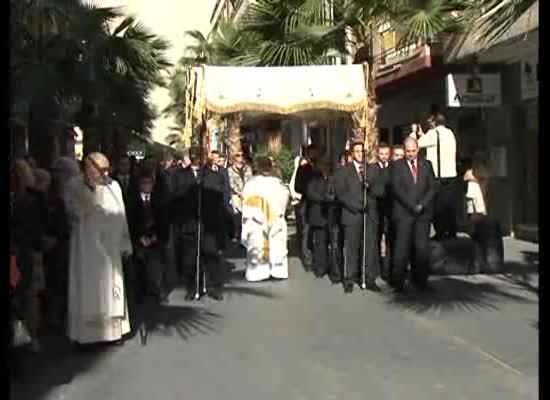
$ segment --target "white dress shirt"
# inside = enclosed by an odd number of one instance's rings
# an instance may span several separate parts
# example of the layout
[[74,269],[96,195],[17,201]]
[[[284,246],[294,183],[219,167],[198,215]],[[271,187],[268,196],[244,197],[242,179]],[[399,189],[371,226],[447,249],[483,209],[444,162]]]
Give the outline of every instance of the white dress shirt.
[[151,194],[149,193],[141,193],[141,198],[143,202],[147,202],[149,201],[150,203],[151,198]]
[[[365,169],[362,163],[358,163],[358,162],[354,160],[353,163],[357,173],[359,177],[362,177],[361,170],[361,168]],[[364,171],[363,172],[364,174]]]
[[[437,126],[439,127],[428,130],[424,135],[419,138],[418,142],[419,148],[426,148],[426,157],[432,164],[436,178],[453,178],[457,176],[456,161],[456,148],[457,148],[455,135],[449,128],[442,126]],[[437,160],[437,132],[439,132],[440,149],[441,157],[440,163],[441,165],[441,174],[439,175]]]
[[416,168],[416,174],[415,183],[418,176],[418,170],[419,166],[418,163],[418,159],[410,160],[407,159],[407,164],[411,173],[412,176],[415,177],[415,173],[413,171],[412,165],[413,161]]

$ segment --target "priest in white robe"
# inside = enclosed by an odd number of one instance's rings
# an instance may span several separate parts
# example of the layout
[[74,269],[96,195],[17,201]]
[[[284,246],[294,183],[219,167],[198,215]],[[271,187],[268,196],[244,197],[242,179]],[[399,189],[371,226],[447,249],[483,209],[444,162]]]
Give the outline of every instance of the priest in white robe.
[[246,281],[255,282],[271,278],[288,279],[288,271],[287,226],[285,218],[285,213],[290,197],[289,189],[280,178],[272,175],[272,167],[271,162],[268,158],[258,160],[258,167],[260,174],[253,177],[245,185],[243,191],[243,215],[242,242],[247,251],[246,266]]
[[131,254],[132,250],[121,189],[118,183],[108,177],[109,163],[104,154],[94,153],[85,158],[85,177],[79,176],[71,180],[67,185],[65,193],[65,202],[71,225],[68,313],[68,337],[77,344],[85,344],[120,341],[124,335],[130,332],[130,323],[123,277],[123,256]]

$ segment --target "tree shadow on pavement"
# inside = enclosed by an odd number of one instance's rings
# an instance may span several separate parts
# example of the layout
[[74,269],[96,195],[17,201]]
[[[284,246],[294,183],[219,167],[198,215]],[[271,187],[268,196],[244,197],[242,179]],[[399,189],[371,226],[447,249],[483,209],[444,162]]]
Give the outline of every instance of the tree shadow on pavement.
[[219,314],[209,311],[199,306],[175,306],[150,303],[142,306],[135,321],[133,326],[135,327],[133,335],[139,334],[141,344],[145,346],[150,336],[178,337],[186,341],[197,335],[207,335],[213,333],[219,333],[216,329],[216,322],[223,318]]
[[118,348],[111,346],[99,346],[85,352],[79,352],[74,349],[67,338],[60,336],[49,336],[42,339],[44,350],[40,353],[31,353],[21,349],[16,352],[16,363],[10,363],[10,369],[15,375],[11,382],[11,397],[18,400],[38,400],[70,398],[71,384],[77,376],[87,371],[109,356],[115,353]]
[[529,291],[538,295],[539,291],[538,282],[536,278],[537,284],[534,283],[533,276],[538,275],[539,269],[539,255],[538,251],[522,251],[523,258],[523,262],[507,262],[504,264],[501,276],[504,280],[518,287]]
[[403,293],[392,295],[387,301],[389,305],[417,313],[445,313],[487,310],[499,310],[499,304],[506,302],[513,302],[529,304],[538,303],[532,299],[509,292],[495,284],[484,282],[477,282],[447,277],[430,280],[431,291],[425,292],[419,292],[409,288]]

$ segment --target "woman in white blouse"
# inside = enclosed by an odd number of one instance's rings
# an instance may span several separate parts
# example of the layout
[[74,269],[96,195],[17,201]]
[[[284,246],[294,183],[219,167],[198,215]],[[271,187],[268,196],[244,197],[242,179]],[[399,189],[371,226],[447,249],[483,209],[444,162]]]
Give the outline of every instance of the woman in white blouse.
[[481,215],[486,216],[487,214],[487,197],[489,173],[487,167],[482,159],[481,155],[477,154],[475,157],[471,168],[466,171],[464,175],[464,180],[467,184],[466,198],[467,204],[467,213],[470,218]]

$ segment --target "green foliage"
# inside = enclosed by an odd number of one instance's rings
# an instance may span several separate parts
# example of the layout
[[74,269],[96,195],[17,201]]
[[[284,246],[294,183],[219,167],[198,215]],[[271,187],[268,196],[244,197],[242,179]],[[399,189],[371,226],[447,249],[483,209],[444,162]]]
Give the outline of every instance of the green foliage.
[[538,0],[473,0],[470,6],[470,13],[478,24],[476,28],[480,35],[479,40],[485,44],[489,45],[493,43],[505,34],[519,18],[538,2]]
[[[149,95],[154,86],[163,85],[162,73],[170,64],[164,55],[170,44],[157,36],[131,16],[124,16],[119,8],[95,6],[91,3],[78,0],[11,0],[10,26],[11,40],[10,74],[13,104],[33,104],[45,99],[58,104],[62,108],[70,103],[73,110],[64,114],[74,118],[81,111],[81,118],[88,113],[84,109],[95,109],[95,115],[87,117],[85,122],[100,127],[114,124],[145,134],[151,129],[153,120],[157,114],[149,101]],[[122,20],[114,28],[110,28],[117,19]],[[74,104],[80,104],[80,110],[74,108]]]
[[266,146],[262,146],[255,151],[254,158],[254,163],[256,163],[256,160],[261,157],[270,157],[274,159],[276,166],[282,171],[283,179],[286,183],[290,182],[291,177],[294,170],[294,161],[297,155],[297,154],[291,151],[291,149],[285,146],[282,147],[278,155],[274,155],[268,151]]

